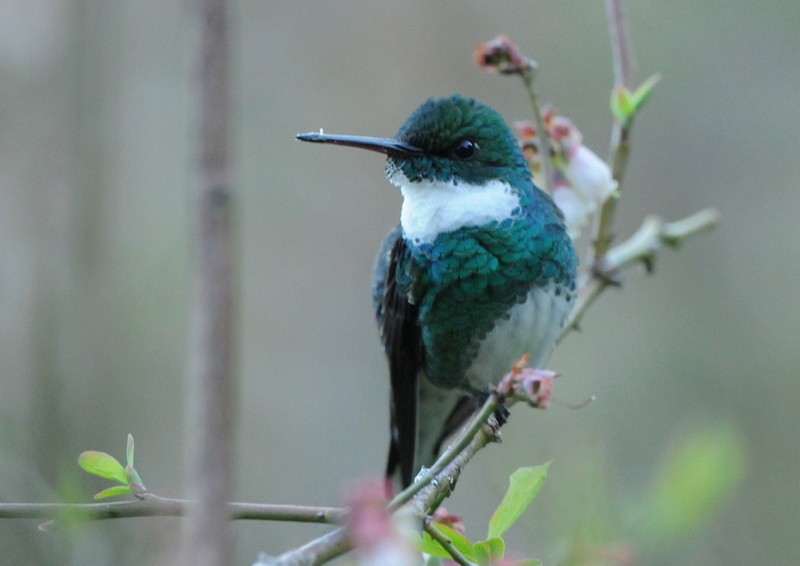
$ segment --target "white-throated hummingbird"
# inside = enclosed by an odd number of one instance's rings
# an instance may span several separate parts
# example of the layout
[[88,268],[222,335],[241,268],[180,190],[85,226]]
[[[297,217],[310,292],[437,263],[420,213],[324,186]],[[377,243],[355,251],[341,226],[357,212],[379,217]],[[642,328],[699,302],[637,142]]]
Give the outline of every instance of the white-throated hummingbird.
[[463,423],[492,385],[498,382],[518,358],[527,353],[532,366],[540,368],[550,353],[574,304],[577,256],[557,206],[533,182],[530,169],[509,127],[496,111],[473,99],[457,95],[425,101],[407,120],[393,139],[308,133],[296,136],[302,141],[329,143],[378,151],[387,155],[386,173],[390,182],[401,190],[403,200],[400,223],[384,241],[377,259],[372,291],[377,320],[390,369],[391,395],[391,439],[386,475],[398,477],[403,486],[409,485],[420,466],[431,465],[445,439]]

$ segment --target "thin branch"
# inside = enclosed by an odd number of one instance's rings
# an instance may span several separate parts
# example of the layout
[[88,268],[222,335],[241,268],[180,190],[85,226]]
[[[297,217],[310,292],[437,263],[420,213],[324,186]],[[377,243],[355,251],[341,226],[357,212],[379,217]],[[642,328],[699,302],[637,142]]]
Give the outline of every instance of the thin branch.
[[[490,443],[497,442],[499,430],[501,425],[496,419],[493,410],[484,421],[479,421],[481,426],[467,428],[464,433],[473,434],[467,443],[433,480],[424,485],[408,504],[417,516],[423,518],[432,513],[438,508],[442,501],[452,493],[463,469],[476,453]],[[491,394],[484,405],[484,409],[491,404],[497,405],[498,401],[495,394]]]
[[234,502],[229,504],[231,520],[258,520],[334,524],[342,524],[349,515],[349,509],[336,507],[322,507],[291,505],[257,504]]
[[471,566],[470,561],[453,545],[451,540],[443,533],[428,519],[424,521],[423,529],[447,551],[455,562],[464,566]]
[[601,264],[596,267],[599,271],[581,288],[575,307],[561,334],[561,339],[571,330],[578,328],[584,314],[597,297],[608,287],[615,284],[615,276],[623,270],[639,262],[651,266],[662,246],[677,247],[687,238],[712,228],[718,223],[720,213],[716,210],[709,207],[681,220],[669,223],[656,216],[647,216],[638,230],[624,242],[613,248],[605,255]]
[[346,527],[341,527],[307,543],[291,550],[273,559],[267,561],[267,564],[278,566],[312,566],[322,564],[348,552],[352,547]]
[[529,61],[531,66],[529,70],[521,75],[526,90],[528,94],[537,130],[537,136],[539,140],[539,158],[541,166],[541,171],[544,182],[542,189],[549,194],[553,195],[553,169],[551,157],[551,148],[549,135],[544,122],[535,92],[533,88],[533,81],[536,65],[533,61]]
[[[425,520],[453,490],[464,467],[479,450],[488,444],[497,440],[500,425],[494,417],[494,412],[498,405],[498,400],[495,394],[490,394],[483,406],[467,427],[463,428],[454,441],[431,468],[419,476],[413,485],[396,496],[387,508],[393,513],[401,508],[409,509],[422,525]],[[269,562],[271,564],[285,566],[308,566],[321,564],[339,556],[350,550],[351,546],[346,528],[340,528],[289,551]]]
[[[623,124],[619,119],[615,119],[612,128],[609,163],[611,164],[612,176],[617,182],[617,191],[604,203],[599,215],[594,234],[594,246],[588,266],[601,261],[611,245],[614,235],[612,231],[624,173],[627,165],[630,149],[630,132],[632,121]],[[615,80],[615,88],[623,87],[629,90],[634,89],[634,68],[632,47],[623,8],[622,0],[606,0],[606,9],[611,41],[614,64]]]
[[635,66],[631,41],[622,0],[606,0],[605,4],[608,24],[611,37],[611,42],[614,65],[614,71],[616,83],[630,89],[634,87],[634,80]]
[[[164,498],[149,494],[145,500],[134,500],[92,503],[86,504],[60,503],[0,503],[0,518],[28,519],[35,518],[48,518],[53,519],[66,518],[70,520],[85,521],[152,516],[185,516],[193,502],[185,499]],[[344,508],[244,503],[240,502],[227,503],[228,516],[229,520],[256,520],[335,524],[342,523],[348,515],[348,510]]]
[[235,352],[233,194],[230,177],[230,131],[228,18],[226,0],[200,0],[198,4],[200,27],[198,60],[199,124],[198,154],[199,177],[194,195],[195,216],[194,237],[195,265],[189,367],[187,466],[188,485],[193,500],[183,534],[182,563],[188,566],[222,566],[231,563],[227,524],[230,487],[236,391],[234,367]]
[[389,511],[394,511],[410,500],[427,485],[435,480],[448,465],[464,450],[483,427],[498,407],[498,398],[494,395],[489,395],[480,410],[471,419],[468,426],[461,431],[431,467],[420,473],[412,484],[393,498],[388,507]]
[[87,521],[148,516],[180,516],[185,514],[185,507],[184,502],[173,500],[159,501],[136,500],[81,504],[77,503],[6,503],[0,504],[0,518],[27,519],[66,519],[70,521]]

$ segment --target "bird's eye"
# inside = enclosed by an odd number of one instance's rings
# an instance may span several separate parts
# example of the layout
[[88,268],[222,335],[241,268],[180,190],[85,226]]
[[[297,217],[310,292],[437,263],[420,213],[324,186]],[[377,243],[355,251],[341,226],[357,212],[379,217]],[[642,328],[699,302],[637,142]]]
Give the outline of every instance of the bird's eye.
[[468,160],[474,157],[477,153],[479,149],[478,144],[468,139],[462,139],[453,147],[453,156],[458,159],[463,160]]

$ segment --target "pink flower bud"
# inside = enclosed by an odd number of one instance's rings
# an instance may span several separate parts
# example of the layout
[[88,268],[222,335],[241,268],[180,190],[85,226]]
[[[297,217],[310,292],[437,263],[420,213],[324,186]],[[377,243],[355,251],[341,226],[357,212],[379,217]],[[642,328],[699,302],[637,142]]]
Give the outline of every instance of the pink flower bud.
[[503,74],[524,74],[530,72],[532,68],[531,61],[524,57],[516,44],[508,37],[501,35],[491,40],[477,46],[474,55],[475,61],[477,65],[487,71]]
[[351,506],[351,516],[349,526],[351,540],[353,544],[358,564],[362,566],[400,566],[421,564],[422,556],[411,544],[408,533],[413,531],[413,525],[403,523],[403,519],[389,513],[386,509],[387,502],[385,480],[365,481],[350,490],[347,498]]

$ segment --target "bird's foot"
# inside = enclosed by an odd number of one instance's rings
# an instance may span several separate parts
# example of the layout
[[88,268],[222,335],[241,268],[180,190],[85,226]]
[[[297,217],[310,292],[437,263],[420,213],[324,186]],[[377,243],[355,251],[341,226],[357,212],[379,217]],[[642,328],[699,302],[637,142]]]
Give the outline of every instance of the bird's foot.
[[527,367],[528,356],[524,355],[521,359],[516,362],[509,373],[505,375],[494,391],[503,401],[510,397],[521,398],[527,401],[529,405],[538,408],[546,409],[552,397],[553,380],[558,374],[550,370]]

